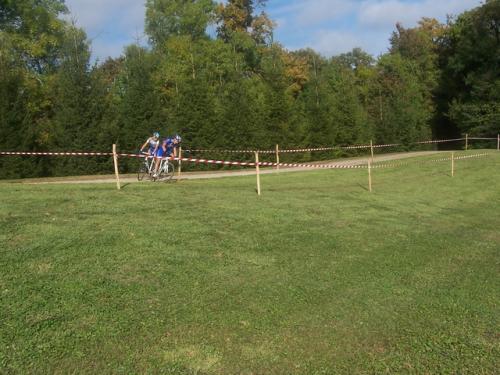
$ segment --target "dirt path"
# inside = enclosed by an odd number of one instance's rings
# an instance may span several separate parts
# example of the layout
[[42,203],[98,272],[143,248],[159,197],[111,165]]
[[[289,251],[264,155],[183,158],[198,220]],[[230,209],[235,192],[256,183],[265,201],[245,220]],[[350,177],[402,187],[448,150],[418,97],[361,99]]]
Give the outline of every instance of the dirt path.
[[[89,184],[116,183],[114,175],[105,175],[101,176],[86,176],[76,177],[44,178],[5,181],[9,183],[34,184],[36,185],[45,184]],[[198,172],[187,172],[182,174],[182,180],[188,180],[209,179],[230,177],[252,175],[256,173],[252,167],[246,170],[228,171]],[[424,151],[420,152],[414,152],[394,154],[388,154],[375,156],[374,161],[377,162],[397,160],[421,156],[426,156],[441,153],[440,151]],[[340,166],[352,165],[352,166],[365,164],[367,159],[366,158],[355,158],[309,163],[310,164],[326,164]],[[315,169],[304,167],[299,167],[291,168],[281,167],[279,172],[285,173],[291,172],[310,171]],[[138,183],[136,175],[120,175],[120,181],[123,183]],[[270,174],[278,172],[276,169],[266,168],[261,168],[261,174]]]

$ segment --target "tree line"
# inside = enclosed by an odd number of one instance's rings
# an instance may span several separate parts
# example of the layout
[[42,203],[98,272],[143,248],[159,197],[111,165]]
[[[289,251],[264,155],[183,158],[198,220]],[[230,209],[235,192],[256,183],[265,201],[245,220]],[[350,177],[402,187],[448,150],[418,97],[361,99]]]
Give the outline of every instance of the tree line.
[[[223,4],[210,0],[146,0],[145,24],[148,46],[133,44],[126,47],[122,56],[92,63],[90,41],[84,31],[64,17],[68,12],[63,0],[0,0],[0,151],[108,151],[114,142],[123,151],[134,151],[155,129],[164,134],[180,133],[191,148],[272,149],[276,143],[283,147],[311,147],[365,143],[372,139],[378,143],[407,143],[434,138],[459,137],[466,133],[482,136],[496,135],[500,129],[500,0],[486,0],[481,6],[450,18],[445,24],[425,17],[412,29],[398,23],[390,38],[390,50],[376,58],[360,49],[328,58],[311,49],[289,51],[274,39],[275,24],[265,12],[266,0],[229,0]],[[0,158],[0,178],[9,178],[109,172],[109,158]],[[131,161],[121,163],[125,172],[134,168]]]

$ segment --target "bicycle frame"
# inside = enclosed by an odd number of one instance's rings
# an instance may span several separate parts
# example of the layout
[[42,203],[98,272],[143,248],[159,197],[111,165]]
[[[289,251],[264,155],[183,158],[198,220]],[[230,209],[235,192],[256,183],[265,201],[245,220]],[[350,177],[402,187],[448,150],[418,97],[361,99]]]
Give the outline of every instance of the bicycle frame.
[[148,154],[143,154],[147,156],[144,157],[144,163],[149,174],[150,174],[154,171],[153,170],[155,163],[155,158],[152,157]]
[[170,158],[162,158],[160,164],[159,170],[160,170],[166,173],[169,173],[169,165],[171,165],[173,167],[172,170],[173,171],[175,167],[174,168],[172,163],[170,163]]

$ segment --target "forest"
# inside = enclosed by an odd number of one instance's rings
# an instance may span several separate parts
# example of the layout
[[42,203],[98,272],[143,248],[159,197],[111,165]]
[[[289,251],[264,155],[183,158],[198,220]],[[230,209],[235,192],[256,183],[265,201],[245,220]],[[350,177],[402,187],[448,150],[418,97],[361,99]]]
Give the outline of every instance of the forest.
[[[148,45],[132,44],[124,49],[122,56],[101,61],[92,60],[91,42],[85,32],[69,19],[64,0],[0,0],[0,151],[109,151],[114,142],[122,152],[134,152],[154,130],[163,135],[177,133],[182,135],[186,147],[211,149],[274,148],[275,143],[283,147],[318,147],[376,142],[409,144],[416,141],[460,137],[465,134],[481,137],[495,137],[500,130],[500,0],[486,0],[478,7],[448,18],[446,23],[423,17],[414,28],[397,23],[390,38],[390,48],[382,55],[375,57],[358,48],[338,56],[326,57],[311,49],[290,51],[274,39],[275,22],[266,14],[266,0],[231,0],[221,3],[211,0],[146,0],[145,32],[148,37]],[[11,178],[102,173],[110,171],[109,158],[72,158],[0,157],[0,178]],[[134,167],[130,161],[122,164],[124,173]]]

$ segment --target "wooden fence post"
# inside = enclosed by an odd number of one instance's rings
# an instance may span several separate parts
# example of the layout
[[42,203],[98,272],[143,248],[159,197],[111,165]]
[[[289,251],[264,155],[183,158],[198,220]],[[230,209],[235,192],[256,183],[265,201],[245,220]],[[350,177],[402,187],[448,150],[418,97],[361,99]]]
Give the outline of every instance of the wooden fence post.
[[371,168],[372,170],[371,165],[371,160],[368,160],[368,175],[369,181],[368,179],[369,185],[369,191],[372,192],[372,181]]
[[280,145],[276,144],[276,158],[277,168],[278,172],[280,168],[279,163],[280,165],[279,150],[279,146]]
[[371,160],[373,163],[374,157],[374,153],[373,140],[370,141],[371,156]]
[[181,168],[182,162],[182,146],[179,147],[179,152],[178,159],[179,157],[178,164],[178,176],[177,180],[180,180],[181,178]]
[[116,179],[117,187],[118,190],[121,190],[121,187],[119,178],[118,159],[118,158],[116,150],[116,144],[113,144],[113,149],[112,147],[113,154],[114,166]]
[[255,152],[255,163],[256,169],[257,187],[257,193],[260,197],[261,194],[260,177],[260,172],[259,157],[259,153],[257,152]]
[[500,134],[498,134],[497,139],[497,151],[500,151]]
[[465,151],[468,151],[468,145],[469,141],[468,143],[469,138],[468,140],[468,134],[466,134],[466,140],[465,147]]
[[453,178],[454,176],[455,169],[454,160],[454,152],[452,152],[451,155],[451,172]]

